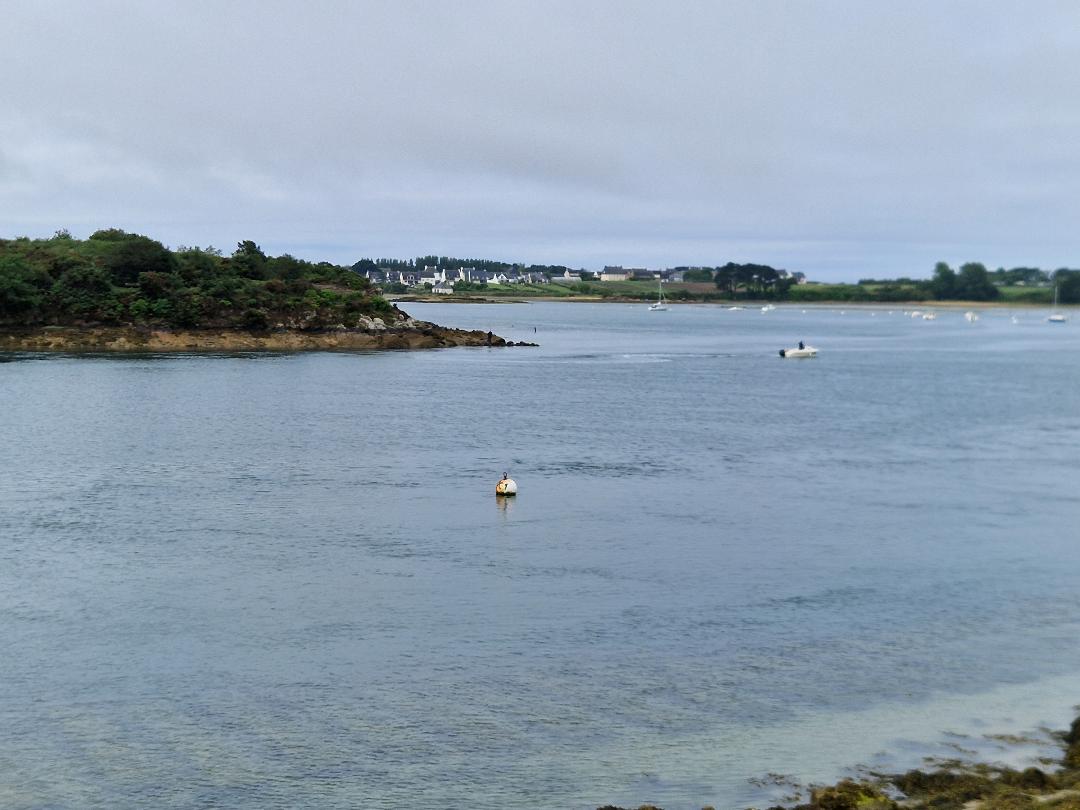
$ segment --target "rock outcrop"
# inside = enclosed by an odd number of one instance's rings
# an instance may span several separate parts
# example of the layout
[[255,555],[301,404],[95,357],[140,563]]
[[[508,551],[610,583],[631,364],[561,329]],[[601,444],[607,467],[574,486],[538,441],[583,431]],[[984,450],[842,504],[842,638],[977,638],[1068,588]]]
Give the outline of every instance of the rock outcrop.
[[235,351],[372,350],[401,350],[472,346],[502,347],[508,345],[505,339],[488,332],[453,329],[409,318],[387,324],[380,318],[364,318],[358,328],[335,327],[327,329],[307,330],[282,328],[257,331],[226,329],[196,329],[184,330],[142,327],[107,327],[103,326],[7,328],[0,333],[0,351],[145,351],[150,352]]

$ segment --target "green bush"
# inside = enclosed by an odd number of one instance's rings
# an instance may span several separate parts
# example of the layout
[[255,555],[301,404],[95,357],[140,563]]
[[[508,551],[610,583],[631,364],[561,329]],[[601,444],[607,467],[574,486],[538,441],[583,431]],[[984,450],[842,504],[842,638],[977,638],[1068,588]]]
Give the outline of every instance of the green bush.
[[264,310],[256,308],[248,308],[243,312],[241,320],[242,325],[247,329],[254,331],[259,331],[266,330],[269,326],[269,320],[268,313]]
[[52,286],[50,297],[52,305],[61,311],[82,318],[106,318],[116,303],[109,273],[99,267],[80,265],[63,274]]
[[42,308],[46,300],[46,291],[51,284],[51,279],[48,273],[30,266],[18,257],[2,257],[0,261],[0,318],[11,319],[32,316]]

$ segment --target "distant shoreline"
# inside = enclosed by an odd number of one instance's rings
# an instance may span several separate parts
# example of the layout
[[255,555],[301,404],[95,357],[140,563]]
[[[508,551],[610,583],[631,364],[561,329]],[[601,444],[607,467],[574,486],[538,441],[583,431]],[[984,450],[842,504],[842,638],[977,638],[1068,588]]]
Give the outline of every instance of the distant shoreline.
[[[954,309],[970,310],[975,309],[1021,309],[1025,310],[1052,309],[1052,304],[1011,301],[970,301],[948,300],[888,302],[858,301],[817,301],[811,302],[756,300],[668,300],[664,303],[673,306],[693,305],[726,308],[736,306],[750,308],[755,308],[771,304],[779,308],[820,309],[824,308],[909,310]],[[414,303],[481,304],[547,302],[570,303],[600,303],[647,305],[653,301],[647,299],[612,296],[605,297],[584,295],[568,296],[457,296],[435,295],[427,296],[403,294],[399,296],[391,294],[384,297],[395,303]],[[1061,304],[1056,309],[1072,311],[1077,305]]]

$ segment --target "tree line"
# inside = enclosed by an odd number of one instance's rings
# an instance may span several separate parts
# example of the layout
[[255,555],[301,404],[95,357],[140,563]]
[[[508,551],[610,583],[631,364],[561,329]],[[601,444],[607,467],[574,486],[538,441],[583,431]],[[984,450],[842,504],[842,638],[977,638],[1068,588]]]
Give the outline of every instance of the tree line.
[[919,280],[905,278],[893,280],[862,279],[859,286],[871,289],[880,294],[903,289],[921,294],[928,300],[953,300],[992,301],[1003,298],[1003,288],[1010,288],[1009,300],[1016,302],[1044,303],[1050,301],[1050,287],[1057,287],[1061,303],[1080,303],[1080,270],[1062,268],[1049,272],[1034,267],[1000,268],[990,272],[981,262],[967,262],[955,270],[945,262],[937,262],[931,279]]
[[422,270],[427,267],[432,267],[438,270],[454,271],[464,268],[469,268],[488,273],[533,272],[550,276],[561,275],[570,268],[564,265],[532,264],[486,259],[463,259],[445,256],[427,255],[411,259],[363,258],[351,265],[351,269],[361,274],[381,269],[398,270]]
[[265,329],[279,324],[293,328],[321,328],[334,325],[355,326],[361,317],[391,314],[394,308],[361,277],[347,268],[324,262],[314,263],[287,255],[268,257],[254,241],[244,239],[228,257],[215,248],[180,247],[173,251],[150,237],[113,228],[96,231],[86,240],[75,239],[64,229],[49,239],[0,239],[0,325],[152,324],[184,328],[228,328]]
[[[268,257],[254,241],[243,239],[229,256],[214,248],[179,247],[174,250],[147,236],[109,227],[79,241],[63,229],[49,239],[0,239],[0,325],[80,324],[155,324],[187,328],[207,327],[261,329],[281,324],[294,328],[321,328],[334,325],[355,326],[361,317],[392,313],[393,309],[360,273],[377,268],[399,269],[433,267],[444,270],[471,267],[484,272],[537,272],[560,277],[569,267],[430,255],[407,259],[361,259],[350,267],[298,259],[288,254]],[[1010,301],[1049,302],[1051,285],[1058,287],[1060,303],[1080,303],[1080,270],[1061,268],[1050,273],[1030,266],[988,271],[982,263],[968,262],[955,269],[939,261],[929,279],[862,279],[856,284],[798,284],[790,275],[765,264],[729,262],[715,267],[678,268],[686,281],[713,282],[717,293],[673,291],[674,297],[713,300],[755,298],[797,302],[830,301],[895,302],[929,300],[993,301],[1008,287]],[[589,284],[590,273],[584,283],[569,288],[587,294],[615,293],[605,285]]]
[[1002,288],[1010,288],[1009,300],[1013,302],[1044,303],[1050,300],[1049,286],[1057,287],[1060,303],[1080,303],[1080,270],[1061,268],[1049,273],[1038,268],[1022,267],[990,271],[981,263],[968,261],[955,270],[947,262],[937,262],[931,278],[862,279],[856,284],[820,284],[798,285],[790,278],[777,278],[777,271],[764,265],[750,264],[739,265],[729,264],[714,271],[715,285],[732,297],[757,297],[806,302],[818,301],[887,302],[954,300],[988,302],[1003,298]]

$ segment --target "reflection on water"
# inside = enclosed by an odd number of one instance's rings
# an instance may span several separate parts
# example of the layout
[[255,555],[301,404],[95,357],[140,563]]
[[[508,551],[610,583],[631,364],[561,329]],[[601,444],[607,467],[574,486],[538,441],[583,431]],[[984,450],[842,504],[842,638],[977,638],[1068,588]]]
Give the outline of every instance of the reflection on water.
[[[1078,477],[1080,380],[1071,371],[1080,332],[988,312],[974,325],[942,310],[934,323],[857,311],[775,309],[765,317],[708,307],[674,307],[661,322],[640,307],[551,305],[416,306],[415,316],[528,340],[539,325],[540,349],[366,354],[128,357],[7,356],[0,382],[0,643],[0,700],[7,737],[0,791],[4,806],[505,807],[517,804],[578,808],[651,802],[670,808],[767,804],[750,779],[772,770],[823,781],[882,750],[894,761],[939,751],[942,732],[978,736],[1065,722],[1078,688],[1080,601],[1073,583],[1080,500],[1062,484]],[[784,363],[775,351],[803,339],[822,351],[813,364]],[[512,469],[523,493],[489,502],[502,470]]]

